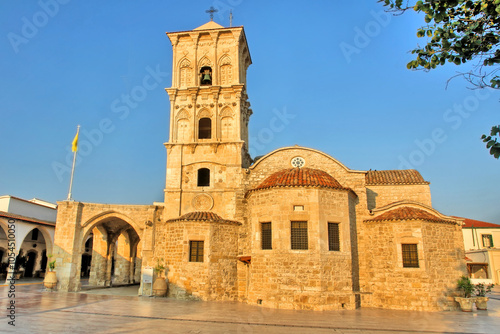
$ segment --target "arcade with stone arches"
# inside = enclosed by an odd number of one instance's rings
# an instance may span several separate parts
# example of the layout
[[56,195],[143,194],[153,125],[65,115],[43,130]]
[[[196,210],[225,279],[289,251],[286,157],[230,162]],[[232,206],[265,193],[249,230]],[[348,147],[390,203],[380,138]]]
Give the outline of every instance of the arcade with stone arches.
[[74,224],[64,224],[65,226],[56,230],[56,243],[54,251],[58,281],[58,288],[67,291],[80,291],[83,284],[92,287],[106,287],[121,285],[137,284],[140,282],[141,268],[143,264],[143,235],[146,224],[150,219],[150,206],[114,206],[114,210],[107,210],[109,205],[83,203],[66,201],[58,203],[60,213],[57,217],[73,213],[77,220]]
[[[4,279],[12,274],[18,279],[29,278],[44,277],[49,259],[48,256],[52,253],[54,230],[54,224],[46,223],[29,219],[29,218],[11,214],[3,213],[0,217],[0,279]],[[9,242],[14,241],[15,266],[13,271],[8,265],[12,258],[9,261]]]

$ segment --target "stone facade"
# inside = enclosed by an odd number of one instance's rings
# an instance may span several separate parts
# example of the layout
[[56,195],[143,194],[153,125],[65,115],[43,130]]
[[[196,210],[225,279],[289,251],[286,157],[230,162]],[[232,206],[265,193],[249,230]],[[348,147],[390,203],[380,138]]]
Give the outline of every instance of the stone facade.
[[[138,282],[147,267],[162,264],[167,268],[164,274],[169,281],[169,297],[190,299],[238,301],[275,308],[324,310],[335,309],[354,309],[362,306],[417,310],[450,309],[454,307],[450,292],[465,268],[461,230],[462,220],[442,215],[432,208],[429,185],[417,171],[353,171],[322,151],[297,146],[281,148],[255,161],[248,155],[248,124],[251,111],[246,92],[246,71],[251,62],[243,27],[225,28],[212,21],[192,31],[168,33],[174,52],[172,87],[166,90],[170,99],[170,138],[165,145],[168,155],[164,202],[146,206],[90,204],[60,201],[57,222],[55,253],[58,266],[59,290],[79,290],[78,272],[84,243],[91,235],[93,242],[90,285]],[[140,293],[149,294],[149,287],[142,283]]]

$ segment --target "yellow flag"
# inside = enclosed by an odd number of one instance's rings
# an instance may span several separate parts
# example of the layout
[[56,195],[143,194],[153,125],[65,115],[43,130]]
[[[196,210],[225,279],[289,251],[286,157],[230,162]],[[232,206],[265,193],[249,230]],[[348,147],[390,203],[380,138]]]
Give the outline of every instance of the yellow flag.
[[72,144],[72,152],[76,152],[78,148],[78,137],[79,133],[77,130],[77,133],[74,138]]

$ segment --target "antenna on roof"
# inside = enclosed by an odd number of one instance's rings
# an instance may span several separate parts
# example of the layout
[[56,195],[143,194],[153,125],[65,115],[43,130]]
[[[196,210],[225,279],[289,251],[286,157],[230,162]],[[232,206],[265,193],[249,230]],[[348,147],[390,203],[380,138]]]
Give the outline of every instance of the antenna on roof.
[[230,27],[232,27],[232,21],[233,19],[232,10],[230,10],[230,17],[229,15],[230,23]]

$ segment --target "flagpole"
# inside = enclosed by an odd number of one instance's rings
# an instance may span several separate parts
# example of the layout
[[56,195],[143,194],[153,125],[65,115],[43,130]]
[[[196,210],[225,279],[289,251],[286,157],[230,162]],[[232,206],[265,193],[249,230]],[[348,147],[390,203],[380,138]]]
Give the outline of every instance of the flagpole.
[[[73,162],[72,166],[70,182],[68,195],[67,199],[68,201],[72,201],[72,188],[74,173],[76,159],[77,153],[78,138],[80,126],[78,124],[77,129],[77,133],[73,142],[72,147],[73,145],[72,149],[74,153]],[[76,140],[76,144],[75,142]]]

